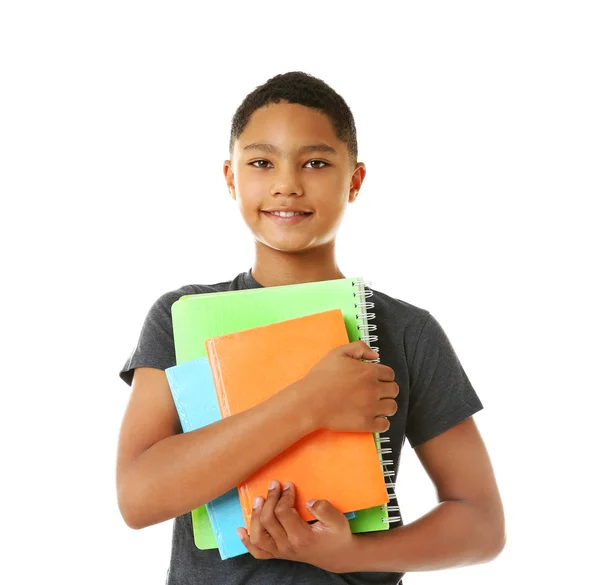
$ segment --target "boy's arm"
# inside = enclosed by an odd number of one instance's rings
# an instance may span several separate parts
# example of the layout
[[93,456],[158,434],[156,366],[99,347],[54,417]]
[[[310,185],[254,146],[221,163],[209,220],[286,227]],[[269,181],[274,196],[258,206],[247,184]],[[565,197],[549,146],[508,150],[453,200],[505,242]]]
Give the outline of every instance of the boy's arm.
[[141,528],[167,520],[187,512],[223,494],[283,450],[314,430],[314,422],[307,416],[302,416],[298,394],[292,386],[250,410],[188,433],[182,433],[176,409],[172,399],[165,371],[154,368],[135,368],[131,397],[121,427],[117,460],[117,488],[119,507],[126,523],[133,528]]
[[248,410],[194,431],[182,433],[165,370],[141,367],[135,369],[131,397],[122,423],[117,458],[117,488],[119,508],[127,524],[134,528],[141,528],[184,514],[224,494],[303,437],[321,428],[354,432],[385,432],[391,423],[385,418],[397,412],[396,396],[399,392],[392,369],[387,366],[360,361],[375,359],[378,355],[360,340],[333,349],[316,364],[304,377]]
[[505,546],[505,525],[503,507],[487,451],[472,416],[447,431],[415,448],[416,453],[437,489],[439,505],[418,520],[392,531],[355,535],[351,550],[342,572],[365,571],[394,571],[401,572],[428,571],[486,562],[496,557]]
[[397,529],[366,534],[351,534],[347,519],[327,501],[317,502],[311,510],[320,522],[310,525],[301,520],[294,507],[305,502],[295,502],[294,488],[281,492],[278,486],[270,492],[265,502],[254,511],[249,534],[240,529],[239,536],[253,556],[260,559],[281,558],[308,563],[336,573],[359,572],[399,572],[428,571],[489,561],[500,553],[505,542],[503,509],[489,458],[473,419],[469,418],[416,448],[419,457],[437,489],[440,503],[436,508],[415,522]]

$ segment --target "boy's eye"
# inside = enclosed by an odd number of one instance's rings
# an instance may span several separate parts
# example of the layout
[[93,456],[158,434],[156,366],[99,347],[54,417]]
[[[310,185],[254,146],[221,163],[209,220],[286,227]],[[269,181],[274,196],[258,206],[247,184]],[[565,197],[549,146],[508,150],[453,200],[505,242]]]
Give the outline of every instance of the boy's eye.
[[316,163],[324,166],[316,167],[310,167],[313,168],[323,168],[329,165],[323,161],[316,160],[312,160],[307,162],[307,164]]
[[262,165],[257,166],[257,163],[267,163],[269,162],[263,159],[262,159],[260,160],[254,161],[251,163],[250,164],[251,166],[255,166],[255,168],[266,168],[266,166],[260,166]]
[[[323,161],[315,160],[311,160],[306,163],[306,164],[310,164],[315,163],[322,165],[317,167],[313,166],[312,166],[308,168],[319,169],[324,168],[329,165],[329,164]],[[268,167],[260,164],[258,166],[257,163],[265,163],[269,164],[269,161],[268,161],[264,159],[260,159],[250,163],[251,166],[255,166],[255,168],[258,168],[263,169]]]

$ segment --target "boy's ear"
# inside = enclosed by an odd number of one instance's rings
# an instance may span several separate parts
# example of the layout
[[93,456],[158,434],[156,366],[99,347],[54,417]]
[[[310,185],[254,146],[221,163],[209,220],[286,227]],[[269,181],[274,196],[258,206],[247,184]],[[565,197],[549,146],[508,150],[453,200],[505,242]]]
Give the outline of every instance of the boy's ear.
[[349,194],[348,202],[353,203],[357,197],[365,177],[366,173],[366,167],[364,163],[358,162],[356,167],[351,179],[351,184]]
[[235,189],[234,182],[234,175],[230,160],[225,160],[223,169],[227,185],[228,190],[230,195],[235,202],[236,199]]

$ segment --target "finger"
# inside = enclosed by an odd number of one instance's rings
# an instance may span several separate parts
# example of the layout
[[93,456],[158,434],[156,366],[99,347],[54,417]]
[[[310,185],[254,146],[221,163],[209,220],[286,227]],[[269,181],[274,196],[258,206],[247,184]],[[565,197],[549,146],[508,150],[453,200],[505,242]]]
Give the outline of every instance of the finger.
[[383,433],[389,430],[391,422],[386,418],[382,416],[376,416],[373,420],[371,429],[369,429],[370,432],[379,433]]
[[378,402],[376,409],[376,416],[385,416],[387,417],[392,416],[396,413],[398,409],[398,405],[395,399],[383,399]]
[[379,381],[386,382],[393,382],[395,379],[395,374],[394,370],[390,367],[382,364],[373,364],[376,368],[377,378]]
[[248,532],[250,541],[255,545],[257,545],[266,550],[271,550],[274,548],[274,544],[270,536],[264,527],[261,522],[260,517],[264,503],[264,498],[260,497],[256,497],[253,506],[250,522],[250,527]]
[[342,350],[344,354],[355,359],[376,359],[380,356],[373,350],[362,340],[359,340],[354,342],[344,345]]
[[[279,482],[275,480],[270,482],[267,498],[260,513],[260,522],[262,526],[267,532],[276,545],[287,541],[287,535],[285,530],[278,519],[275,514],[275,507],[279,502],[282,490]],[[252,541],[260,545],[260,542]]]
[[398,384],[394,381],[390,382],[383,382],[379,381],[378,386],[377,384],[378,394],[380,399],[389,398],[393,399],[397,397],[399,393],[399,388]]
[[[309,500],[305,503],[307,508],[322,524],[331,529],[342,529],[350,526],[347,518],[341,511],[336,508],[327,500]],[[318,530],[324,527],[313,524],[311,529]]]
[[261,521],[261,516],[264,500],[262,497],[257,497],[255,500],[250,521],[249,539],[252,544],[260,549],[268,552],[274,556],[277,550],[275,542],[269,533],[263,525]]
[[286,482],[282,494],[278,503],[275,508],[275,514],[286,533],[287,539],[295,540],[304,533],[308,533],[310,530],[308,523],[301,518],[295,506],[296,492],[294,484],[290,482]]
[[236,532],[249,552],[253,557],[257,559],[264,560],[274,558],[274,555],[269,552],[264,550],[257,546],[252,543],[246,529],[239,527]]

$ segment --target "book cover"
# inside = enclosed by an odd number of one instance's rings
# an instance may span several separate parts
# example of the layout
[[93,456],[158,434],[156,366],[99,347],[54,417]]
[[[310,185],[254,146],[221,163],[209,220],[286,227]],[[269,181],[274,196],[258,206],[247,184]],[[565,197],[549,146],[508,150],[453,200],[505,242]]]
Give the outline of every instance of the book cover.
[[[206,340],[206,347],[222,416],[227,417],[242,412],[263,402],[306,375],[314,365],[333,349],[349,342],[342,312],[336,309],[216,337]],[[258,470],[238,487],[246,526],[249,527],[253,501],[258,496],[266,497],[270,480],[275,479],[283,483],[290,481],[295,484],[297,497],[296,507],[301,517],[307,521],[316,519],[303,504],[310,498],[329,500],[339,511],[348,512],[386,504],[389,499],[376,445],[372,433],[350,432],[337,432],[320,429],[297,442]]]

